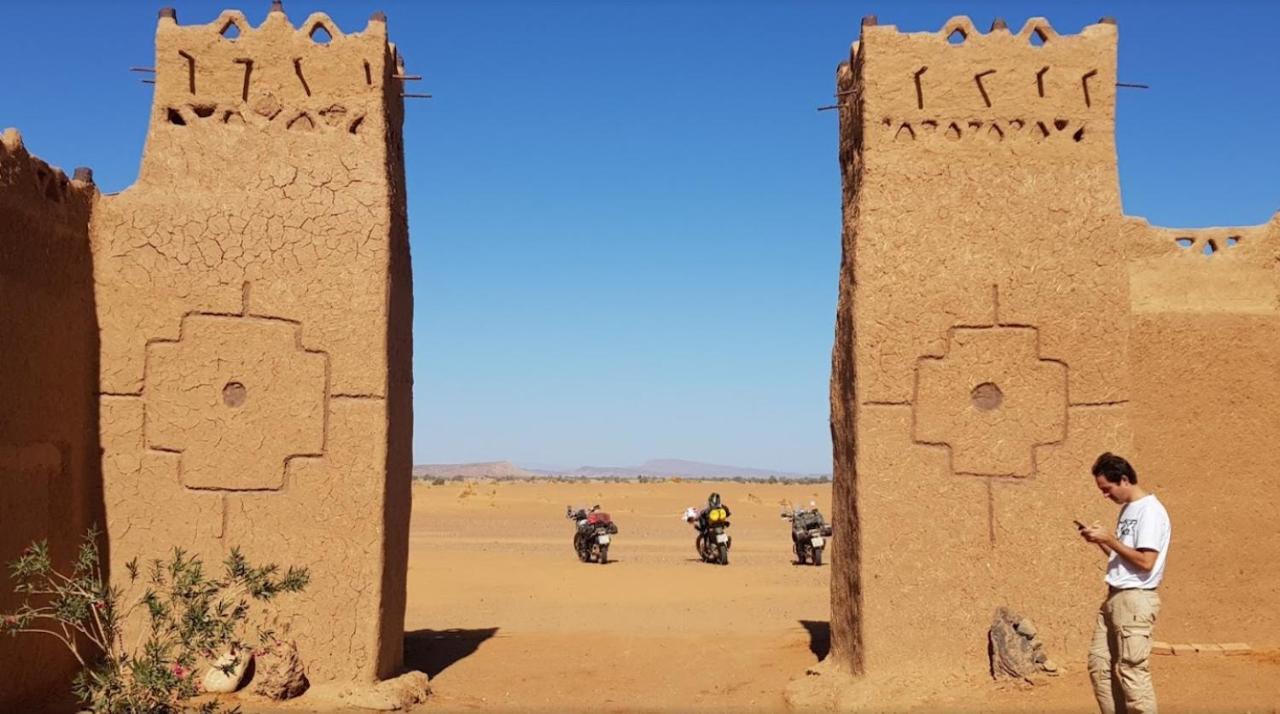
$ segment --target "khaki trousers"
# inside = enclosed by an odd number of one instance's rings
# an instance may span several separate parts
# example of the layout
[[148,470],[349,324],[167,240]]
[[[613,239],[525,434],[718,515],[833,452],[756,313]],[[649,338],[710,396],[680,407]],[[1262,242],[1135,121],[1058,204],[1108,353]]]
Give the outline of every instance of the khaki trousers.
[[1157,714],[1157,704],[1149,667],[1153,629],[1160,607],[1160,598],[1154,590],[1112,590],[1099,610],[1093,639],[1088,653],[1088,668],[1101,714]]

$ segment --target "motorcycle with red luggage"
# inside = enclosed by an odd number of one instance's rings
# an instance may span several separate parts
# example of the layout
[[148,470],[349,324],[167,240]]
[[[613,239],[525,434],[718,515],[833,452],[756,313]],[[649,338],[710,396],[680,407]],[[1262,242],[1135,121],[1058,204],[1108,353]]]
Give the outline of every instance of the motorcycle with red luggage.
[[604,565],[608,562],[608,553],[612,538],[618,531],[609,514],[599,510],[599,504],[588,509],[566,506],[566,517],[574,521],[576,527],[573,542],[575,552],[582,562],[597,562]]

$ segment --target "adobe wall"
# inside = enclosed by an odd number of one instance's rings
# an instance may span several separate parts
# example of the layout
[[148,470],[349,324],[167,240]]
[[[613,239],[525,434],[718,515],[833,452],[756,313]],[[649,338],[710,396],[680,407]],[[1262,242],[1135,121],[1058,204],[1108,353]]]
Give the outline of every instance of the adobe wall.
[[[97,429],[97,385],[98,339],[88,225],[96,191],[87,172],[80,172],[75,179],[29,154],[16,130],[8,129],[0,137],[0,396],[0,594],[0,611],[11,611],[22,601],[13,592],[7,565],[34,541],[48,540],[53,557],[69,563],[90,524],[103,524]],[[67,683],[76,663],[57,640],[37,634],[18,638],[0,637],[0,671],[5,681],[0,687],[0,711],[40,711],[50,702],[69,706]]]
[[[844,187],[844,242],[832,383],[836,526],[856,537],[836,540],[833,553],[832,656],[850,671],[881,675],[983,675],[987,670],[985,634],[995,608],[1006,604],[1033,617],[1057,659],[1081,663],[1103,591],[1101,556],[1080,542],[1071,519],[1114,521],[1117,509],[1099,496],[1088,470],[1097,454],[1109,450],[1131,456],[1144,486],[1153,487],[1172,512],[1175,531],[1160,626],[1161,637],[1224,641],[1280,638],[1274,613],[1243,621],[1234,614],[1280,586],[1280,574],[1237,546],[1275,529],[1279,419],[1272,409],[1277,359],[1276,242],[1280,218],[1260,227],[1190,231],[1153,228],[1121,213],[1114,139],[1117,29],[1107,20],[1065,37],[1037,17],[1015,32],[999,26],[984,34],[960,16],[937,32],[907,33],[868,20],[837,80],[841,109],[840,148]],[[1242,475],[1259,492],[1245,503],[1228,503],[1222,479]],[[1204,578],[1220,578],[1214,601],[1204,598]],[[1211,256],[1199,249],[1209,239],[1220,249]],[[1185,249],[1175,238],[1201,241]]]
[[217,564],[236,545],[253,561],[308,566],[313,578],[305,593],[279,601],[294,627],[311,681],[372,679],[398,674],[401,667],[411,468],[411,297],[401,135],[402,65],[379,13],[359,33],[343,34],[325,14],[313,14],[295,28],[277,4],[258,28],[238,12],[224,12],[213,24],[181,26],[171,11],[162,11],[156,34],[155,96],[140,176],[134,187],[99,201],[92,223],[101,343],[101,423],[108,529],[113,555],[154,557],[179,544]]

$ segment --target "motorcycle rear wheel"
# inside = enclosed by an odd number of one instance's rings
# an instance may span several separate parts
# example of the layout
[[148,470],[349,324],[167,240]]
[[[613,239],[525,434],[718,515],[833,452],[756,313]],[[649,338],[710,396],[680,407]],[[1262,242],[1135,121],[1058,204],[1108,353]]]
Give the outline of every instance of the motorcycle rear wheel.
[[601,564],[606,564],[608,561],[608,552],[609,548],[606,544],[599,547],[598,562]]
[[822,564],[823,547],[815,547],[813,550],[813,565],[816,567],[820,567]]

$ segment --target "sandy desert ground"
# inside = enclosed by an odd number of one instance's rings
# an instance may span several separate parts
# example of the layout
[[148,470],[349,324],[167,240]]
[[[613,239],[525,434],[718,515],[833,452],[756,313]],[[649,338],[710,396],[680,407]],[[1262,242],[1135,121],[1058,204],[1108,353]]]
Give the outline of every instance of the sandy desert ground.
[[[829,567],[794,566],[786,521],[778,517],[782,502],[816,503],[829,514],[831,485],[667,483],[660,484],[450,483],[415,485],[407,621],[407,665],[430,673],[435,691],[431,701],[415,711],[610,712],[655,711],[776,711],[785,709],[783,688],[826,653]],[[1280,651],[1263,651],[1249,657],[1158,657],[1153,664],[1163,711],[1280,711]],[[1035,687],[978,681],[950,682],[919,711],[1092,711],[1094,706],[1081,653],[1061,653],[1068,674]],[[701,503],[716,488],[733,510],[731,565],[724,567],[702,564],[693,552],[693,530],[679,518],[684,507]],[[571,549],[572,524],[563,517],[566,504],[600,504],[613,515],[620,528],[607,565],[579,563]],[[891,695],[876,710],[901,710]],[[305,697],[288,708],[309,707]]]

